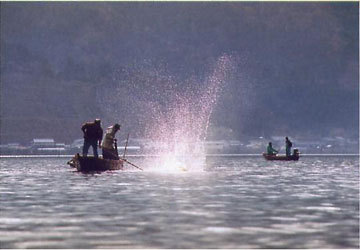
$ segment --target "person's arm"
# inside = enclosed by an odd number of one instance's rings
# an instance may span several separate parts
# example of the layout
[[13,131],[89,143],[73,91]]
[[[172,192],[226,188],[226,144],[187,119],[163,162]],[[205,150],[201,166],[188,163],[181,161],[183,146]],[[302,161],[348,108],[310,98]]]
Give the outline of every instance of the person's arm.
[[274,154],[278,153],[278,151],[271,147],[271,148],[272,153],[276,153]]
[[81,128],[82,132],[83,130],[84,135],[85,135],[87,127],[87,123],[84,123]]
[[103,131],[100,127],[99,136],[99,148],[101,148],[101,144],[103,135]]

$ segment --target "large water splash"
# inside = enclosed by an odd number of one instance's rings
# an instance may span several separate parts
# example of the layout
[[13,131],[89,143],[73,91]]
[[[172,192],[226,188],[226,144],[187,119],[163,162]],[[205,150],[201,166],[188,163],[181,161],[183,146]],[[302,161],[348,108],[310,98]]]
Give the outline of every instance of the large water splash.
[[173,94],[173,99],[167,110],[162,112],[158,112],[148,128],[149,136],[154,140],[160,142],[161,146],[158,153],[161,157],[160,161],[153,164],[162,170],[202,170],[205,165],[205,153],[204,142],[206,138],[212,112],[219,98],[219,95],[226,82],[228,76],[232,69],[232,61],[230,56],[224,55],[218,59],[210,76],[205,80],[205,84],[194,85],[202,87],[196,88],[192,85],[186,92]]
[[106,99],[101,99],[102,105],[112,116],[123,117],[122,113],[133,114],[132,121],[136,116],[138,125],[144,129],[143,137],[150,139],[154,145],[152,153],[160,156],[149,164],[153,170],[169,171],[188,170],[195,171],[202,170],[205,165],[205,151],[204,146],[213,110],[219,98],[221,92],[233,68],[233,62],[231,56],[223,54],[215,63],[211,72],[207,78],[201,82],[193,79],[181,84],[172,77],[164,72],[163,68],[159,70],[150,67],[138,68],[135,73],[128,73],[116,87],[102,93],[100,96],[106,96]]

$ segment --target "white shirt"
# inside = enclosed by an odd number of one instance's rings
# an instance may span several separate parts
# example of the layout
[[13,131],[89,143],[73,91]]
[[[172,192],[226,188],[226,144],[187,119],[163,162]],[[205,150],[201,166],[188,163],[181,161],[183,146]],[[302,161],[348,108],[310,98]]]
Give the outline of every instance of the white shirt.
[[106,131],[104,138],[102,142],[102,148],[110,149],[114,149],[114,140],[116,131],[114,127],[115,126],[111,126],[107,128]]

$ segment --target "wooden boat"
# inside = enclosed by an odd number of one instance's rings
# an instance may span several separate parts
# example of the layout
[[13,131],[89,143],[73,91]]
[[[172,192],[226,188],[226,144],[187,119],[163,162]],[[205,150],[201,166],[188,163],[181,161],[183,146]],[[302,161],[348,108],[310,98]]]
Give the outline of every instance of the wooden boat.
[[295,161],[299,160],[299,151],[296,149],[294,149],[294,153],[293,154],[289,156],[283,155],[269,155],[265,153],[263,153],[263,157],[267,160],[272,160],[289,161]]
[[88,156],[84,157],[79,155],[80,154],[76,154],[67,164],[75,168],[79,171],[84,172],[95,172],[99,171],[116,170],[122,170],[124,166],[124,162],[122,159],[116,160],[112,160],[100,158],[96,158],[92,156]]

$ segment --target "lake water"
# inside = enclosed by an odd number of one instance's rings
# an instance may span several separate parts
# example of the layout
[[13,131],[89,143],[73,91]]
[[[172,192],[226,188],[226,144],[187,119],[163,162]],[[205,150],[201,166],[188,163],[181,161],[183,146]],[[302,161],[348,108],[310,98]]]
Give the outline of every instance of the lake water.
[[204,171],[191,172],[169,172],[153,171],[146,157],[128,158],[134,163],[145,168],[142,172],[130,166],[125,170],[92,174],[80,173],[66,165],[67,158],[1,158],[0,177],[0,238],[1,248],[359,248],[359,161],[357,156],[303,157],[297,162],[268,162],[260,157],[219,157],[207,157]]

